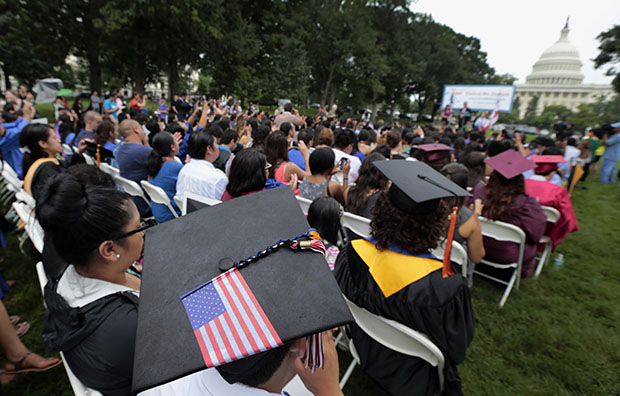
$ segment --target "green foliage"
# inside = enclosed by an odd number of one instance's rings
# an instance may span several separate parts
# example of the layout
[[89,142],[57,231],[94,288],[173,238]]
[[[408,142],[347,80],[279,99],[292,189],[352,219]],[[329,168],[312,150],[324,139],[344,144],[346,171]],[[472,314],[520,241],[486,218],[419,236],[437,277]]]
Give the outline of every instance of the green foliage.
[[615,77],[612,83],[616,92],[620,93],[620,73],[616,67],[620,62],[620,25],[614,25],[612,28],[599,34],[597,38],[600,42],[599,48],[600,52],[598,56],[594,60],[596,70],[597,69],[605,65],[610,65],[606,71],[606,75]]

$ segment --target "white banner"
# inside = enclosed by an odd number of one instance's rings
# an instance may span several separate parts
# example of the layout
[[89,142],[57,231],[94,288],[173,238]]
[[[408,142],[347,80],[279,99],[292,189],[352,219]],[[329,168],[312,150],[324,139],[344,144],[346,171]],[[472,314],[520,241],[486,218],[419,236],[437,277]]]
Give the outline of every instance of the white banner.
[[492,111],[497,108],[502,112],[511,112],[515,93],[516,87],[511,85],[445,85],[444,90],[441,107],[442,110],[448,105],[457,110],[463,108],[465,102],[467,102],[467,107],[473,111]]

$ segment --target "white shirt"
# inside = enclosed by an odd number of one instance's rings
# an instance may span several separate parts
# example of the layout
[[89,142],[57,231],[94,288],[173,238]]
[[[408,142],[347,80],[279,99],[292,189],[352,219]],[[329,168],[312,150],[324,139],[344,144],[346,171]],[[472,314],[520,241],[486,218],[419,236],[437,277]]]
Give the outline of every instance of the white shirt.
[[228,183],[228,179],[224,172],[214,167],[212,163],[205,160],[200,160],[192,158],[181,170],[178,176],[176,187],[176,196],[182,198],[185,191],[188,191],[209,198],[220,201]]
[[[146,391],[139,393],[139,396],[243,396],[263,396],[274,395],[297,396],[312,395],[303,385],[299,379],[299,377],[295,377],[285,388],[281,394],[276,394],[268,392],[262,389],[249,387],[239,383],[229,384],[221,376],[215,368],[209,368]],[[298,388],[300,384],[302,388]]]
[[565,159],[569,165],[573,165],[574,163],[573,161],[578,158],[580,154],[580,150],[576,147],[567,145],[565,148],[564,160]]
[[[345,158],[349,160],[350,164],[350,170],[348,176],[348,184],[356,183],[355,182],[359,175],[359,170],[361,166],[361,162],[359,158],[353,155],[350,155],[338,149],[333,149],[335,156],[335,165],[338,167],[341,158]],[[341,184],[343,184],[343,172],[338,172],[331,178]]]
[[57,293],[64,298],[68,305],[73,308],[82,307],[108,295],[120,292],[129,291],[139,297],[139,292],[125,286],[98,279],[89,278],[78,274],[73,265],[69,265],[59,281],[57,288]]

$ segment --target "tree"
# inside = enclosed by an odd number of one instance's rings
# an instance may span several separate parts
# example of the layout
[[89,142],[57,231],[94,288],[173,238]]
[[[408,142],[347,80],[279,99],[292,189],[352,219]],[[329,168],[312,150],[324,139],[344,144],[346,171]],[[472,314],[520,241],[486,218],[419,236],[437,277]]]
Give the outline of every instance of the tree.
[[526,124],[530,124],[532,120],[536,117],[539,98],[539,96],[535,94],[530,100],[527,105],[526,110],[524,114],[524,119],[523,119]]
[[597,38],[600,42],[599,48],[600,52],[598,56],[594,60],[594,67],[597,69],[605,65],[610,65],[606,71],[606,75],[611,76],[615,76],[612,83],[616,92],[620,93],[620,76],[619,72],[616,68],[616,66],[620,61],[620,25],[614,25],[612,28],[599,34]]
[[11,87],[9,76],[14,76],[22,83],[31,86],[39,79],[46,77],[52,77],[63,66],[70,47],[64,31],[64,25],[67,20],[67,6],[63,0],[56,2],[39,1],[31,2],[8,0],[0,0],[0,25],[2,29],[0,36],[0,62],[5,78],[7,88]]

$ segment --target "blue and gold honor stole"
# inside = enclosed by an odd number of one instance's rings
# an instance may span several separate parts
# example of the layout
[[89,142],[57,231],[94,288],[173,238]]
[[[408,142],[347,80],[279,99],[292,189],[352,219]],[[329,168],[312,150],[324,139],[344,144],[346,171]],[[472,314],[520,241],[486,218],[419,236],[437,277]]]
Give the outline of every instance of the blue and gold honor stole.
[[414,255],[400,249],[390,247],[390,250],[379,250],[371,240],[359,239],[351,242],[352,245],[356,252],[368,267],[371,275],[385,296],[387,298],[413,283],[433,272],[443,267],[442,261],[429,254]]

